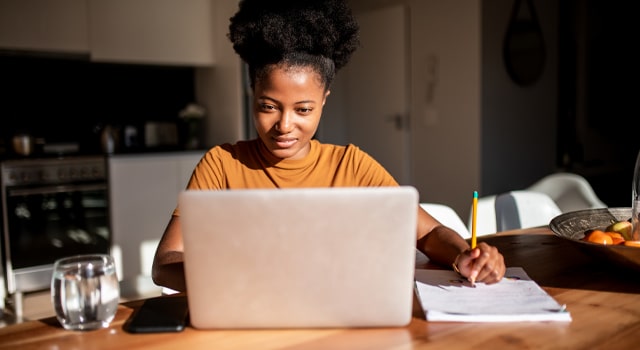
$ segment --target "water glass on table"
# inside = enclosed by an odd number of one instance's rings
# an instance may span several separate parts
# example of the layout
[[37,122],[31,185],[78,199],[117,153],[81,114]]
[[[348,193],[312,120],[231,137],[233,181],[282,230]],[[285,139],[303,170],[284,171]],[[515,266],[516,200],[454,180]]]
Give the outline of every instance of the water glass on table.
[[111,256],[104,254],[88,254],[61,258],[55,262],[51,283],[51,296],[57,319],[66,330],[89,330],[108,327],[115,315],[119,303],[120,291],[114,260]]

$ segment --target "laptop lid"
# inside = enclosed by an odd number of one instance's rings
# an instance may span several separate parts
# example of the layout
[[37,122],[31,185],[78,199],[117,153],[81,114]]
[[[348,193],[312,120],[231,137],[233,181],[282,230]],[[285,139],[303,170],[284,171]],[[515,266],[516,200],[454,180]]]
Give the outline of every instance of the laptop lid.
[[418,194],[412,186],[390,187],[220,190],[204,191],[187,190],[180,193],[179,200],[184,246],[184,263],[191,325],[197,328],[326,328],[403,326],[409,323],[412,315]]

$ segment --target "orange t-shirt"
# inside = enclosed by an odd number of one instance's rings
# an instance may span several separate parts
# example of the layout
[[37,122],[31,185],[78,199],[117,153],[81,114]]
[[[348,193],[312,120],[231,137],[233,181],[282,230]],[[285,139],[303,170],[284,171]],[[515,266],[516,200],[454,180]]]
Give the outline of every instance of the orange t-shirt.
[[[305,158],[297,160],[280,159],[272,155],[259,139],[247,141],[240,141],[235,144],[223,144],[210,149],[203,157],[195,168],[187,186],[188,189],[235,189],[258,188],[341,187],[380,186],[398,186],[397,181],[374,159],[358,147],[352,144],[345,146],[323,144],[316,140],[312,140],[309,154]],[[173,215],[178,215],[177,208]]]

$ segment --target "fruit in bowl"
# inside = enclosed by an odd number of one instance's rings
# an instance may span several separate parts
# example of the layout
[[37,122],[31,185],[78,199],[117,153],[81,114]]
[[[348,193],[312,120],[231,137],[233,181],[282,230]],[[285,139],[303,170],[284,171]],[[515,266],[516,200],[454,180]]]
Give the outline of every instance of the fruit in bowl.
[[605,232],[613,232],[621,234],[625,240],[632,240],[632,225],[630,221],[628,220],[625,220],[621,221],[615,221],[611,224],[605,228]]
[[[561,214],[551,220],[549,227],[555,235],[570,242],[576,247],[580,249],[597,261],[613,263],[620,267],[631,268],[640,273],[640,240],[626,240],[621,244],[613,244],[615,232],[624,238],[626,224],[616,224],[627,220],[631,217],[631,208],[600,208],[575,211]],[[608,235],[611,239],[611,243],[605,244],[585,240],[585,234],[592,234],[596,229],[604,232],[614,228],[619,231],[610,231]],[[602,240],[608,242],[607,237]],[[592,239],[598,237],[593,235]]]
[[630,220],[621,220],[619,221],[614,221],[602,230],[600,229],[590,229],[585,231],[585,235],[581,240],[588,242],[606,245],[617,245],[640,246],[640,242],[634,241],[631,238],[632,226]]
[[593,229],[595,230],[590,230],[586,231],[583,239],[584,241],[594,243],[606,245],[619,244],[625,241],[621,238],[620,234],[612,232],[608,232],[597,229]]

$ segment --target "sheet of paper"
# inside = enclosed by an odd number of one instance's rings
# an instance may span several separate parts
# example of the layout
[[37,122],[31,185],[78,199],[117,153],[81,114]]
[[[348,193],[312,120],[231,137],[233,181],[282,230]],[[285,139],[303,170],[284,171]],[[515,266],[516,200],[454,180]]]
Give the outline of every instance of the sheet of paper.
[[506,270],[505,276],[499,283],[489,285],[482,283],[476,283],[474,287],[466,280],[453,271],[447,270],[417,269],[415,275],[417,292],[428,321],[493,322],[528,321],[571,321],[570,313],[548,294],[519,267],[511,267]]

